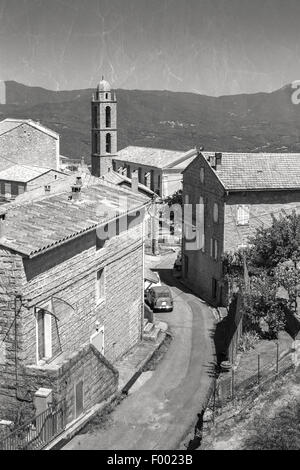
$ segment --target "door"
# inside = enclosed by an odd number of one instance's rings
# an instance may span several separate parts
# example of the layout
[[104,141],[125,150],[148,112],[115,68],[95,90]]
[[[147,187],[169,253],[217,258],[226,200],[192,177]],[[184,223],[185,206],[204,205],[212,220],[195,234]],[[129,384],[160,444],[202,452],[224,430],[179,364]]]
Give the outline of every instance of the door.
[[80,416],[83,412],[83,380],[82,380],[78,382],[75,387],[75,412],[76,418]]

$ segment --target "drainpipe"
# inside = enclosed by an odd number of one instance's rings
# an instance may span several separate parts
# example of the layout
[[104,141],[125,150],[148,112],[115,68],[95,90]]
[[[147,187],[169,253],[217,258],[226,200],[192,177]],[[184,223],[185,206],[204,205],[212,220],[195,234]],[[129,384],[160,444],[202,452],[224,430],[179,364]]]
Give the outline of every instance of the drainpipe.
[[15,310],[14,314],[15,314],[14,320],[15,324],[15,372],[16,392],[16,398],[19,399],[18,390],[19,389],[18,384],[18,341],[17,334],[18,336],[17,323],[17,318],[20,312],[22,305],[22,296],[20,295],[16,295],[15,298]]

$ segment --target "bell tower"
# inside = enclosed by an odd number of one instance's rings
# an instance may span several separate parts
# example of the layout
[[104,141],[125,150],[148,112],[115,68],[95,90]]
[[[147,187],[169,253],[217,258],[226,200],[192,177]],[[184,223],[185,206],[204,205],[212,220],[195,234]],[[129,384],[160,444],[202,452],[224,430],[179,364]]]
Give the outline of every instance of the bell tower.
[[117,152],[117,105],[116,94],[112,92],[110,84],[102,78],[101,82],[98,85],[95,93],[92,98],[91,106],[92,124],[92,175],[98,177],[102,176],[112,169],[112,160]]

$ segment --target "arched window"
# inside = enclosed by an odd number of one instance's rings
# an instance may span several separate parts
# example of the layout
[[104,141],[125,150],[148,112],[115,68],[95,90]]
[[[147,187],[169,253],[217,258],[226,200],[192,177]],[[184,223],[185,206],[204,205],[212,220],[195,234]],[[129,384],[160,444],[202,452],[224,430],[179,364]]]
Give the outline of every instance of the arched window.
[[111,109],[108,105],[106,108],[106,127],[109,128],[111,127]]
[[107,133],[109,134],[106,134],[106,153],[111,153],[111,134]]

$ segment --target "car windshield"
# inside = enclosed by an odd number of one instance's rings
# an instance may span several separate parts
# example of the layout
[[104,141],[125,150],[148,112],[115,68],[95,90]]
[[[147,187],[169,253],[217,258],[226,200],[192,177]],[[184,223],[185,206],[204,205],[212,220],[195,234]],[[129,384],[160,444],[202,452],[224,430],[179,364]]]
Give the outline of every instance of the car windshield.
[[170,295],[168,291],[158,291],[160,292],[156,292],[155,294],[157,298],[168,297],[170,297]]

